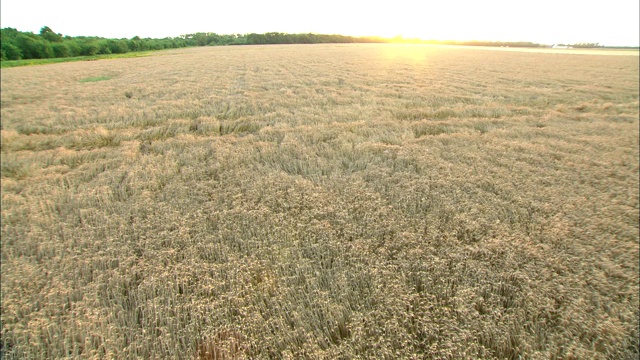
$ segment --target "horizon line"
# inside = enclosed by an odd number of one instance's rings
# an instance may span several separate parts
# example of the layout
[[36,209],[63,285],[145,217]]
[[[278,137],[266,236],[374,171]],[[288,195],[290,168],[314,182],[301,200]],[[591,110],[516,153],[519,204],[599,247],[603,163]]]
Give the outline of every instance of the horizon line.
[[[564,42],[560,41],[552,42],[539,42],[528,40],[498,40],[476,39],[433,38],[413,37],[406,37],[400,34],[392,37],[377,35],[348,35],[337,33],[303,32],[292,32],[270,31],[259,33],[254,32],[238,33],[219,33],[210,31],[206,32],[199,31],[175,36],[153,37],[142,37],[135,35],[129,38],[125,37],[106,37],[98,35],[71,35],[56,33],[59,35],[73,37],[94,37],[106,39],[125,39],[129,40],[137,37],[143,39],[165,39],[186,38],[190,35],[201,34],[212,34],[224,36],[239,36],[245,36],[253,34],[261,35],[272,34],[299,35],[309,34],[316,35],[324,35],[349,37],[359,39],[377,39],[392,43],[417,44],[441,43],[445,45],[451,45],[451,43],[494,43],[498,44],[502,43],[542,45],[546,46],[563,45],[569,46],[582,45],[596,45],[592,47],[640,48],[640,44],[636,45],[609,45],[598,42]],[[0,30],[11,29],[21,32],[26,32],[38,35],[38,33],[31,31],[23,31],[16,28],[8,27],[2,27]],[[41,27],[43,29],[46,25]]]

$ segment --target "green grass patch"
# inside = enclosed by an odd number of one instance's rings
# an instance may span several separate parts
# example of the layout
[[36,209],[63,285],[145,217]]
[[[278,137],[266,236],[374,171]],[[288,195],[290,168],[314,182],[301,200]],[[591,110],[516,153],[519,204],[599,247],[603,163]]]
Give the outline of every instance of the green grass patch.
[[107,76],[99,76],[97,77],[90,77],[79,80],[79,82],[83,83],[90,82],[96,82],[103,81],[111,79],[111,77]]
[[67,62],[102,60],[107,59],[130,58],[143,57],[150,56],[153,51],[145,51],[143,52],[134,52],[122,54],[111,54],[88,56],[71,57],[63,58],[39,59],[11,60],[6,60],[0,61],[0,68],[5,68],[25,66],[36,65],[42,65]]

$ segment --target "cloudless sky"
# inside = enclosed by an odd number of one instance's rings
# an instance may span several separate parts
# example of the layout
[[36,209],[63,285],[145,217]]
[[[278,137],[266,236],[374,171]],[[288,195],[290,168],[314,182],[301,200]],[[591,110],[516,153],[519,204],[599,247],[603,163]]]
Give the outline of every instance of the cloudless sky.
[[170,1],[128,0],[93,1],[81,0],[1,0],[0,5],[0,26],[38,33],[42,26],[48,26],[57,33],[74,36],[97,36],[109,38],[130,38],[134,36],[158,38],[173,37],[196,32],[214,32],[220,34],[236,34],[273,32],[338,34],[358,36],[366,35],[391,37],[401,35],[407,38],[472,40],[529,41],[548,44],[559,43],[595,42],[606,45],[640,46],[640,0],[597,0],[593,1],[559,0],[456,0],[443,1],[395,0],[391,1],[337,0],[310,1],[282,0],[207,1],[191,0]]

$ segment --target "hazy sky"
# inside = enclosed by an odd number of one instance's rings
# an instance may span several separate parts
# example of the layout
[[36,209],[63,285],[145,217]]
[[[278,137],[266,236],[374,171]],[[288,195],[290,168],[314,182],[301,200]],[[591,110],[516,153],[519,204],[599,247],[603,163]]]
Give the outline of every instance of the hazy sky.
[[597,42],[606,45],[640,46],[639,0],[604,0],[587,1],[565,0],[460,0],[419,1],[397,0],[383,2],[355,0],[296,1],[292,0],[197,1],[193,0],[170,1],[128,0],[93,1],[81,0],[1,0],[0,26],[37,33],[42,26],[48,26],[58,33],[74,36],[83,35],[113,38],[150,37],[172,37],[195,32],[214,32],[218,34],[280,32],[298,33],[307,32],[361,36],[366,35],[417,37],[427,39],[530,41],[549,44],[558,43]]

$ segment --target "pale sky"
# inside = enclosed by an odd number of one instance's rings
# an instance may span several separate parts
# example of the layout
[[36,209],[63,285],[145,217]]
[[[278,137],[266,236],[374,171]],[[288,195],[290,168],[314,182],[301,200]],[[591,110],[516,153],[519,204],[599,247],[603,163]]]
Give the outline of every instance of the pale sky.
[[272,32],[338,34],[358,36],[415,37],[426,39],[529,41],[548,44],[561,43],[596,42],[605,45],[640,46],[640,0],[602,0],[588,1],[566,0],[459,0],[420,1],[398,0],[384,2],[356,0],[295,1],[291,0],[198,1],[194,0],[171,1],[127,0],[94,1],[80,0],[1,0],[0,5],[0,26],[38,33],[42,26],[48,26],[57,33],[74,36],[97,36],[109,38],[130,38],[134,36],[159,38],[171,37],[198,32],[214,32],[220,34],[236,34]]

